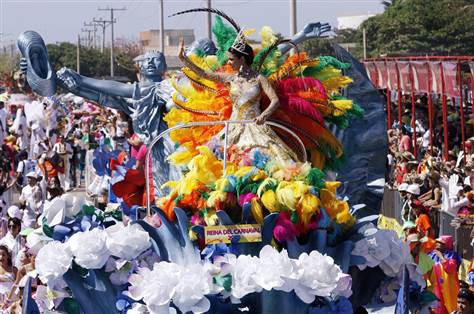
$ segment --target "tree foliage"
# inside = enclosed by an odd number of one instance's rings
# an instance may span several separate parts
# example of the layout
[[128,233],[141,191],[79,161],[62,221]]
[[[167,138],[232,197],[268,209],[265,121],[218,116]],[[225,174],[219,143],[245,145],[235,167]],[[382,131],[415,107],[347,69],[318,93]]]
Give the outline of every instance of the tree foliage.
[[386,3],[384,13],[370,18],[359,27],[357,37],[359,44],[362,40],[362,28],[366,29],[368,49],[369,56],[378,56],[382,54],[398,55],[402,54],[423,55],[474,55],[474,0],[438,0],[434,1],[418,0],[393,0]]
[[355,47],[349,48],[350,53],[357,58],[362,58],[363,53],[362,50],[362,45],[358,42],[362,39],[359,39],[358,31],[354,29],[347,29],[339,30],[335,29],[335,36],[331,38],[319,38],[311,39],[306,41],[301,45],[301,49],[305,51],[310,57],[316,57],[322,55],[330,55],[334,53],[333,49],[330,47],[331,43],[337,43],[342,45],[347,44],[355,44]]
[[[110,50],[106,48],[102,54],[100,50],[81,46],[80,49],[80,73],[85,76],[98,78],[110,75]],[[55,69],[58,70],[62,67],[67,67],[76,70],[77,46],[74,44],[64,42],[56,44],[48,44],[47,47],[50,60]],[[132,81],[136,81],[136,74],[133,59],[141,52],[133,45],[121,45],[115,52],[115,76],[123,76]]]

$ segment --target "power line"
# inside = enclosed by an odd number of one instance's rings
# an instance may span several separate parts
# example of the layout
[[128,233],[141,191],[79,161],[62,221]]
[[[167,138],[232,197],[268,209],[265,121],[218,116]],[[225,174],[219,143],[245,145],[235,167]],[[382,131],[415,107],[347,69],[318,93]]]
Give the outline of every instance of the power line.
[[92,48],[97,49],[97,29],[98,25],[97,24],[93,22],[87,23],[84,22],[84,27],[92,27],[91,32],[92,30],[93,36]]
[[105,45],[105,30],[108,25],[110,25],[109,21],[106,21],[101,18],[99,19],[93,18],[93,23],[94,23],[102,29],[102,38],[101,49],[101,53],[105,52],[104,51]]
[[116,21],[114,18],[114,12],[117,11],[125,11],[126,9],[125,7],[121,8],[114,8],[109,7],[105,8],[98,8],[99,11],[110,11],[110,20],[106,22],[110,23],[111,27],[111,44],[110,65],[110,76],[113,77],[114,75],[114,23],[116,23]]
[[91,48],[92,38],[91,34],[93,33],[93,29],[82,28],[80,32],[87,33],[87,39],[86,43],[87,47]]

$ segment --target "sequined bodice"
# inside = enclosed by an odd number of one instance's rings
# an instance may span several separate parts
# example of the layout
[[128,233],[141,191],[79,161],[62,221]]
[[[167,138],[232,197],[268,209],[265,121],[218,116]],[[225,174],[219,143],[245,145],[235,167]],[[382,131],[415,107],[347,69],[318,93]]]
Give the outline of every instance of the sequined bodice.
[[250,120],[256,118],[260,113],[260,103],[261,87],[257,77],[249,79],[236,76],[230,83],[230,94],[232,98],[233,104],[233,109],[232,111],[231,120]]

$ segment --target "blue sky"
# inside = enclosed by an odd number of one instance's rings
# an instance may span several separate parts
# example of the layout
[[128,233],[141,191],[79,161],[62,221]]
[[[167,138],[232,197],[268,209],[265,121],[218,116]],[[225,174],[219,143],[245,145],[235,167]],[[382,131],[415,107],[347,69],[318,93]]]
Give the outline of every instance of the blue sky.
[[[75,41],[84,23],[91,21],[94,17],[99,18],[110,19],[110,13],[96,10],[99,7],[127,7],[126,11],[116,12],[117,23],[115,27],[116,37],[124,37],[128,39],[137,39],[140,31],[159,28],[159,1],[155,0],[115,1],[77,0],[0,0],[0,32],[5,43],[16,39],[19,33],[26,30],[35,30],[41,34],[47,43],[66,41]],[[248,28],[260,28],[266,25],[270,26],[276,31],[288,36],[289,31],[288,8],[289,0],[212,0],[212,6],[224,11],[231,16],[242,26]],[[351,0],[297,0],[298,29],[302,28],[306,23],[317,21],[327,22],[336,27],[337,16],[356,15],[383,12],[383,7],[378,0],[355,1]],[[206,15],[202,13],[191,14],[184,16],[170,18],[166,16],[181,10],[204,6],[206,1],[198,0],[164,0],[165,22],[165,28],[194,28],[196,37],[203,37],[206,33]],[[111,35],[107,30],[107,41]]]

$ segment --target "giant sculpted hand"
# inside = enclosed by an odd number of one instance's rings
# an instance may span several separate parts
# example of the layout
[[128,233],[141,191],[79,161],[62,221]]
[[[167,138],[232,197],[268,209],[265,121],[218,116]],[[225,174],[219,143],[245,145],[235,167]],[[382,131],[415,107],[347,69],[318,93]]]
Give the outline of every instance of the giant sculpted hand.
[[70,69],[62,67],[57,73],[57,77],[60,84],[64,86],[65,88],[74,93],[79,91],[82,84],[82,79],[80,75],[74,71]]
[[327,33],[331,30],[331,26],[327,23],[316,22],[314,23],[310,23],[305,26],[301,32],[304,35],[305,39],[317,38],[324,37],[328,37]]

